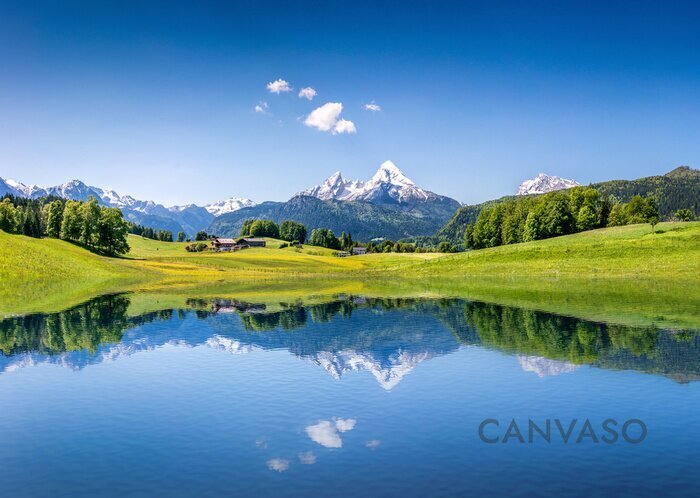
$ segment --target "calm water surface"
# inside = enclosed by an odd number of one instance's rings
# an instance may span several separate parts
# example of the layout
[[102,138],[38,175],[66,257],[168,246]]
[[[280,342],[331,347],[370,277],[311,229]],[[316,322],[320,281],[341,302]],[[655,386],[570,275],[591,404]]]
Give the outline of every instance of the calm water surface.
[[[696,464],[700,461],[700,336],[693,331],[671,331],[607,325],[514,308],[457,300],[374,300],[346,297],[318,306],[267,306],[223,300],[191,300],[186,308],[133,316],[128,295],[102,298],[61,313],[14,318],[0,322],[0,496],[168,495],[177,496],[235,495],[240,496],[441,496],[499,494],[523,495],[700,495]],[[602,442],[604,419],[641,419],[649,432],[640,444]],[[528,443],[528,418],[542,427],[551,419],[551,443],[536,433]],[[555,418],[566,428],[577,420],[567,444],[555,427]],[[513,418],[524,436],[522,444],[514,434],[503,443]],[[486,426],[484,435],[498,443],[481,441],[478,427],[486,418],[499,421]],[[586,418],[595,432],[577,443]],[[629,425],[631,438],[642,436],[637,425]]]

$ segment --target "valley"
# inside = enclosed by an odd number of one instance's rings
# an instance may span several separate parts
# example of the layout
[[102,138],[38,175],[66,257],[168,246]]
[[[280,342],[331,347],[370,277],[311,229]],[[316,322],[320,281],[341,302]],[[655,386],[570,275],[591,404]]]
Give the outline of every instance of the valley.
[[281,241],[269,240],[266,248],[253,248],[237,253],[189,253],[184,250],[185,243],[164,243],[129,235],[130,253],[124,258],[103,258],[62,240],[33,238],[0,233],[0,315],[56,311],[98,295],[136,291],[179,301],[188,297],[234,297],[256,302],[292,302],[349,293],[382,297],[465,297],[522,306],[527,305],[558,313],[637,324],[649,324],[663,320],[669,324],[700,327],[696,311],[700,305],[696,275],[700,274],[700,222],[683,223],[661,223],[653,235],[647,224],[603,229],[545,240],[453,254],[371,254],[346,258],[335,257],[332,250],[305,245],[303,249],[279,248]]

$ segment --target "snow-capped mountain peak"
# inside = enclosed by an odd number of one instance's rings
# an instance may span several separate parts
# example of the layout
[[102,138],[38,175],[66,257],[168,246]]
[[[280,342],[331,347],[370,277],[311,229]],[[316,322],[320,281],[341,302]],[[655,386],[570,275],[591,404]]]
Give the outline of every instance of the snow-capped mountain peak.
[[340,172],[334,173],[320,185],[304,190],[296,195],[312,196],[324,200],[356,201],[402,203],[414,201],[424,202],[441,198],[440,196],[420,188],[411,180],[391,161],[384,161],[371,179],[366,182],[345,180]]
[[208,212],[216,216],[236,211],[243,208],[256,206],[258,204],[248,198],[241,198],[233,197],[228,199],[207,205],[205,208]]
[[297,194],[300,195],[316,197],[323,200],[350,200],[350,198],[362,189],[364,183],[360,181],[349,181],[344,179],[340,171],[336,171],[320,185],[307,189]]
[[388,160],[382,163],[376,173],[368,183],[385,183],[393,185],[406,186],[415,186],[415,183],[407,177],[405,175],[392,161]]
[[42,189],[35,185],[27,185],[17,181],[10,179],[4,180],[5,184],[15,191],[14,193],[20,196],[27,197],[32,197],[36,193],[42,191]]
[[581,184],[575,180],[560,178],[562,177],[548,175],[544,173],[539,173],[534,179],[526,180],[522,182],[518,190],[517,195],[541,194],[564,189],[580,186]]

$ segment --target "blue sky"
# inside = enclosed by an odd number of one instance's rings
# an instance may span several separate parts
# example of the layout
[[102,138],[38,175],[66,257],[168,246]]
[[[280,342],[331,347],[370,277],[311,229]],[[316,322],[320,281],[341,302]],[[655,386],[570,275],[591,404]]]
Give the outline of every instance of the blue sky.
[[[195,202],[201,204],[237,195],[257,200],[283,200],[339,170],[348,178],[369,178],[383,160],[391,159],[422,187],[471,203],[513,192],[521,181],[542,171],[587,182],[661,174],[683,163],[697,167],[700,160],[700,9],[697,2],[440,2],[299,2],[0,2],[0,176],[46,186],[74,179],[167,204]],[[325,132],[304,123],[311,111],[327,103],[342,103],[340,118],[353,123],[356,133],[333,133],[334,113],[312,122],[331,128]],[[282,78],[294,91],[270,93],[265,85]],[[306,86],[318,93],[311,101],[297,95]],[[363,106],[374,101],[382,110],[366,111]],[[254,112],[261,101],[268,104],[264,113]]]

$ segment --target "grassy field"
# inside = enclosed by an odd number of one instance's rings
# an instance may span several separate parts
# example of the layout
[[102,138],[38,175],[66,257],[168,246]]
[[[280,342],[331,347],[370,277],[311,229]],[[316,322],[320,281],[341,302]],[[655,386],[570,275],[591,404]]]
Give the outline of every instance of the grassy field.
[[648,225],[638,225],[601,229],[540,241],[505,246],[456,254],[425,263],[415,270],[428,274],[511,276],[543,276],[636,277],[687,279],[700,279],[700,223],[661,223],[654,234]]
[[103,293],[137,292],[145,309],[167,303],[184,302],[189,297],[230,297],[257,302],[320,301],[341,293],[389,297],[462,297],[525,307],[605,321],[700,328],[700,223],[663,223],[653,235],[648,225],[611,228],[535,242],[457,254],[377,254],[337,259],[330,250],[311,246],[279,249],[280,241],[268,240],[267,248],[254,248],[235,253],[187,253],[183,243],[166,243],[130,236],[131,252],[124,258],[103,258],[61,240],[37,239],[0,233],[0,315],[59,310]]

